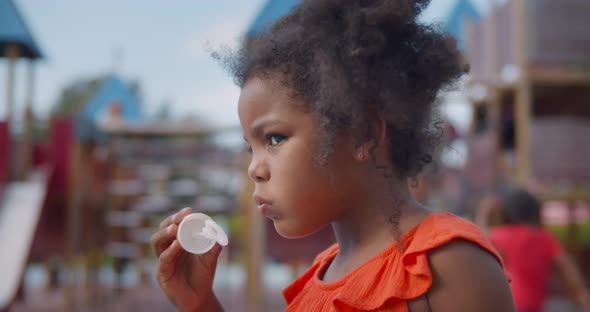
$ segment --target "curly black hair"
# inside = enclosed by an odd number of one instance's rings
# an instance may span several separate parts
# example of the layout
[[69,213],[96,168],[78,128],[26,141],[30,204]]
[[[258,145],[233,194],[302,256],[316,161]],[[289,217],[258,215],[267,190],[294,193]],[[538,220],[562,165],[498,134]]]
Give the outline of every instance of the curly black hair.
[[455,39],[435,26],[417,22],[417,17],[430,1],[422,0],[304,0],[285,16],[279,19],[268,29],[245,39],[240,49],[227,55],[214,54],[233,75],[237,85],[241,87],[253,76],[264,79],[278,79],[293,91],[292,96],[302,100],[306,108],[317,113],[322,136],[322,150],[318,157],[323,163],[331,152],[341,129],[353,129],[360,139],[369,139],[368,125],[371,112],[376,112],[386,120],[392,155],[393,170],[400,177],[414,177],[427,164],[432,161],[432,154],[439,140],[442,129],[436,116],[435,102],[439,91],[452,86],[469,68],[456,46]]

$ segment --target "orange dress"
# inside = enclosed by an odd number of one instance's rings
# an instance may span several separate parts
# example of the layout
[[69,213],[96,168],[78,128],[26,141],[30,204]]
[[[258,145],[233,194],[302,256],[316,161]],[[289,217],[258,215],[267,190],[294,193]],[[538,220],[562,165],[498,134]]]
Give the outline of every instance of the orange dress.
[[[298,278],[289,286],[282,291],[288,305],[286,312],[312,311],[379,311],[408,312],[407,301],[424,295],[433,283],[427,255],[429,251],[456,239],[461,239],[477,244],[494,256],[504,269],[504,265],[500,256],[481,230],[473,223],[448,213],[433,213],[391,245],[349,273],[337,280],[329,282],[321,281],[321,276],[338,252],[338,246],[334,245],[318,255],[311,268]],[[403,248],[397,245],[403,242]]]

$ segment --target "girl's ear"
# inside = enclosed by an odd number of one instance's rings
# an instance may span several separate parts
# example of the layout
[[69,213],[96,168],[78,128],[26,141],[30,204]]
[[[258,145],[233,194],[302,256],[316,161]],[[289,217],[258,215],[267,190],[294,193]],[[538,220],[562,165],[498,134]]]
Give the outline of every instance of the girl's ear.
[[386,120],[375,112],[371,111],[369,115],[368,136],[364,143],[357,147],[355,155],[355,159],[359,161],[364,161],[376,157],[377,150],[381,148],[386,145],[387,131],[387,127]]

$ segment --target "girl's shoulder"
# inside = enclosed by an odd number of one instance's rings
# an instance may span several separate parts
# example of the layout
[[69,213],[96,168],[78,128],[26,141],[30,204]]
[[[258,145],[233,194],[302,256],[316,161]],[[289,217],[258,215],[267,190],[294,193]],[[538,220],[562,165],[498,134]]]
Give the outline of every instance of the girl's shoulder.
[[[431,213],[409,231],[403,234],[399,240],[374,257],[379,258],[388,257],[401,252],[403,256],[425,252],[442,246],[454,240],[464,240],[475,244],[489,252],[503,265],[502,259],[484,232],[475,224],[465,219],[448,212],[440,212],[436,213]],[[316,256],[313,264],[317,264],[330,260],[336,256],[338,252],[338,244],[334,244]],[[402,244],[401,248],[397,245]]]
[[438,248],[455,240],[463,240],[477,245],[490,253],[503,265],[502,259],[484,232],[475,224],[463,218],[447,212],[441,212],[437,213],[432,213],[413,229],[407,233],[402,238],[404,245],[404,255],[426,252],[430,250]]

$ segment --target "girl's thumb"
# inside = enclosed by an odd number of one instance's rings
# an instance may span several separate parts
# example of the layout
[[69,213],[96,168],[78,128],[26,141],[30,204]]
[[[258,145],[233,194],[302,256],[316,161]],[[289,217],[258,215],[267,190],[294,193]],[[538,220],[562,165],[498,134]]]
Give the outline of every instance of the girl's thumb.
[[222,250],[222,246],[220,244],[216,243],[208,252],[202,255],[201,256],[203,260],[204,263],[209,267],[213,269],[215,269],[219,256]]

